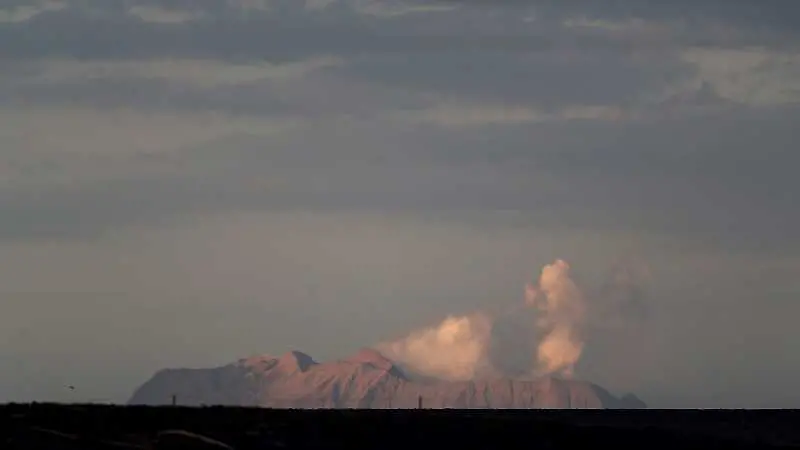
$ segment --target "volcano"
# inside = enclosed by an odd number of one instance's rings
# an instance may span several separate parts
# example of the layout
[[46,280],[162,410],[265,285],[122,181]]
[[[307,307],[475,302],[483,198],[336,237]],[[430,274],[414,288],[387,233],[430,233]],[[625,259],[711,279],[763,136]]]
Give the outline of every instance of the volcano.
[[173,396],[180,405],[193,406],[207,405],[252,406],[275,408],[415,408],[444,408],[518,409],[551,408],[633,409],[646,407],[643,402],[631,394],[618,398],[599,386],[585,381],[547,377],[531,379],[497,377],[467,381],[449,381],[420,377],[403,369],[374,349],[363,349],[351,357],[339,360],[319,363],[305,353],[294,351],[276,357],[265,355],[247,358],[219,367],[196,369],[161,369],[136,390],[128,403],[139,405],[160,405],[172,403]]

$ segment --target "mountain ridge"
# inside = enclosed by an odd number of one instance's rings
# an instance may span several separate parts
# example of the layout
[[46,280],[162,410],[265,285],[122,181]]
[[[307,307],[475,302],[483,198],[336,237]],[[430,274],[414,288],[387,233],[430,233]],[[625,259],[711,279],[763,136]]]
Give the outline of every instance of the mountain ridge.
[[419,380],[375,349],[364,348],[349,357],[333,361],[317,362],[307,354],[294,350],[279,356],[262,355],[243,358],[220,367],[192,369],[180,368],[159,370],[134,392],[128,403],[154,405],[171,403],[173,394],[181,405],[210,405],[255,406],[277,408],[416,408],[421,397],[425,408],[645,408],[645,404],[631,393],[618,398],[600,386],[585,381],[550,377],[526,379],[496,377],[466,381]]

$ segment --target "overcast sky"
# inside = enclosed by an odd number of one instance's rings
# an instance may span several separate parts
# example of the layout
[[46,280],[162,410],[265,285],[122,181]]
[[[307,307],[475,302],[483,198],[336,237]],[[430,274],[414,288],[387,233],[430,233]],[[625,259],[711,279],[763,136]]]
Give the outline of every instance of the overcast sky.
[[158,368],[216,366],[253,354],[301,350],[325,361],[459,313],[517,305],[545,263],[565,258],[591,303],[609,297],[606,287],[621,270],[638,273],[624,288],[626,305],[606,324],[598,319],[576,372],[619,393],[633,391],[654,407],[799,407],[800,222],[797,138],[800,119],[800,4],[795,0],[550,0],[417,2],[394,0],[0,0],[0,362],[0,400],[124,400]]

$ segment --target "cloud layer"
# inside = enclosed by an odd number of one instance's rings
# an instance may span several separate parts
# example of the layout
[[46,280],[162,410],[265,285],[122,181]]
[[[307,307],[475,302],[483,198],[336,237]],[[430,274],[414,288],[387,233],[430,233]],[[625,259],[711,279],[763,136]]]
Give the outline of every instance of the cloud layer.
[[[0,113],[5,119],[0,134],[7,148],[0,165],[0,178],[12,184],[0,204],[6,213],[34,221],[54,204],[86,205],[96,212],[89,229],[162,220],[163,216],[224,208],[318,207],[403,210],[413,205],[437,209],[552,211],[562,223],[644,227],[661,233],[676,227],[658,211],[675,202],[693,217],[684,228],[707,239],[708,230],[725,228],[733,246],[776,228],[791,229],[799,220],[781,197],[770,194],[794,189],[792,135],[798,99],[797,56],[791,28],[780,24],[796,16],[796,8],[780,2],[757,22],[748,20],[748,2],[694,8],[686,18],[675,8],[624,2],[600,10],[588,2],[511,2],[502,7],[476,2],[430,4],[342,1],[326,2],[237,1],[189,3],[160,1],[129,3],[79,1],[7,4],[0,28]],[[164,206],[130,210],[124,222],[103,220],[102,195],[124,185],[124,195]],[[0,235],[20,236],[10,223],[0,225]],[[62,231],[51,225],[47,234],[73,234],[66,219]],[[747,165],[753,183],[742,184],[741,166]],[[205,179],[214,196],[196,182],[198,175]],[[85,215],[77,208],[66,208],[70,216]],[[31,222],[29,230],[42,230],[44,225]],[[156,198],[147,190],[162,185]]]

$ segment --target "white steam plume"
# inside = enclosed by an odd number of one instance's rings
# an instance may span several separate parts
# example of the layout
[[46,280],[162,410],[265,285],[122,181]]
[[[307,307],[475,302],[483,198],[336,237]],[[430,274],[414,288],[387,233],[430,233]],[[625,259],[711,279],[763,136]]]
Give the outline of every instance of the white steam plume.
[[540,315],[535,324],[544,334],[537,347],[536,357],[537,365],[535,372],[541,375],[550,374],[557,374],[568,377],[573,375],[575,366],[581,355],[584,344],[581,334],[586,315],[586,303],[582,293],[569,275],[570,267],[564,260],[558,260],[543,268],[539,281],[538,288],[528,284],[526,288],[526,303],[536,308]]
[[[530,351],[524,349],[536,346],[534,367],[529,371],[536,375],[557,375],[568,377],[574,376],[574,368],[582,353],[584,345],[582,333],[586,318],[587,306],[582,292],[570,277],[570,267],[564,260],[557,260],[543,268],[537,285],[526,284],[524,307],[535,309],[537,318],[528,323],[531,328],[538,330],[539,339],[521,332],[514,343],[506,343],[500,348],[491,348],[493,327],[501,324],[493,319],[502,320],[503,316],[495,317],[480,313],[464,316],[450,316],[436,326],[414,331],[404,338],[391,342],[379,344],[375,348],[387,357],[405,366],[415,373],[447,380],[469,380],[484,375],[497,373],[496,368],[492,367],[489,350],[501,352],[491,356],[500,356],[509,352]],[[513,314],[522,318],[517,306],[504,314]]]
[[492,324],[491,319],[484,314],[478,313],[466,316],[449,316],[437,326],[412,332],[409,336],[397,341],[379,345],[375,347],[388,358],[405,365],[418,374],[449,380],[467,380],[475,378],[480,372],[488,367],[487,353]]

